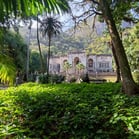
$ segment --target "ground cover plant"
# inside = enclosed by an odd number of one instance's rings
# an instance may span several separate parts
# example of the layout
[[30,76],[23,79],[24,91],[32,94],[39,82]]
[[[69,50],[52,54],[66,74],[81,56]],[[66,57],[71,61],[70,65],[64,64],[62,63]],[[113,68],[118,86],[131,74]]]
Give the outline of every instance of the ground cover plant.
[[0,138],[21,139],[134,139],[139,139],[139,96],[135,96],[129,97],[124,94],[120,93],[121,88],[120,84],[111,83],[99,84],[89,84],[85,83],[77,84],[46,84],[29,83],[14,87],[10,87],[9,89],[0,91]]

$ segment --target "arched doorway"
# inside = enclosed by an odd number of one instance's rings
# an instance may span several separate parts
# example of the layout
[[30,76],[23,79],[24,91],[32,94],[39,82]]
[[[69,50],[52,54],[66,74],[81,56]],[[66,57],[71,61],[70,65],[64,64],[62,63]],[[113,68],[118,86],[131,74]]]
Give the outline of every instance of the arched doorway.
[[75,66],[80,62],[79,57],[75,57],[74,60],[74,66]]
[[76,71],[76,66],[80,61],[79,57],[75,57],[74,60],[74,71],[75,73],[79,71]]

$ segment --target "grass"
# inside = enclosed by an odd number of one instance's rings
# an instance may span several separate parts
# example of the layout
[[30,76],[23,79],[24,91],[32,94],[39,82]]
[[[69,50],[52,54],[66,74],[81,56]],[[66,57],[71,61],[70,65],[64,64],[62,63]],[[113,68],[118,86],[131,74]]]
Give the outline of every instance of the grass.
[[120,92],[121,85],[112,83],[98,84],[55,84],[57,85],[49,84],[44,84],[28,83],[15,87],[11,87],[6,90],[0,90],[0,138],[21,139],[86,139],[139,139],[139,133],[139,96],[131,97],[125,95]]

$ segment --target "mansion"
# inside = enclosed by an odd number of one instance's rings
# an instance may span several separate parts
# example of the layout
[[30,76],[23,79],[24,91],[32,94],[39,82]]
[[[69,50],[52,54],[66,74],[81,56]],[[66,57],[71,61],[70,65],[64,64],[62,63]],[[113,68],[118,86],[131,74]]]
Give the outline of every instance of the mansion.
[[113,71],[112,64],[112,55],[108,54],[97,54],[99,55],[94,54],[88,55],[84,52],[71,52],[64,56],[54,57],[54,56],[50,58],[50,71],[52,74],[56,74],[63,73],[65,72],[64,65],[65,62],[68,62],[71,66],[71,67],[68,72],[70,73],[68,74],[76,74],[77,72],[76,66],[79,62],[80,63],[84,65],[84,69],[83,69],[82,73],[88,73],[90,74],[102,72],[111,72]]

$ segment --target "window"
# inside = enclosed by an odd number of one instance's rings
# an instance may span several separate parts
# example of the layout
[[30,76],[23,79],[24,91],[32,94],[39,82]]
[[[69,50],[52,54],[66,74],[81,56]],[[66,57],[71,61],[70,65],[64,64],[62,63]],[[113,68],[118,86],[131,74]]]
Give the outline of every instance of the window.
[[93,61],[94,60],[90,59],[88,61],[88,67],[93,67]]
[[108,62],[106,63],[99,63],[99,68],[109,68],[109,63]]

